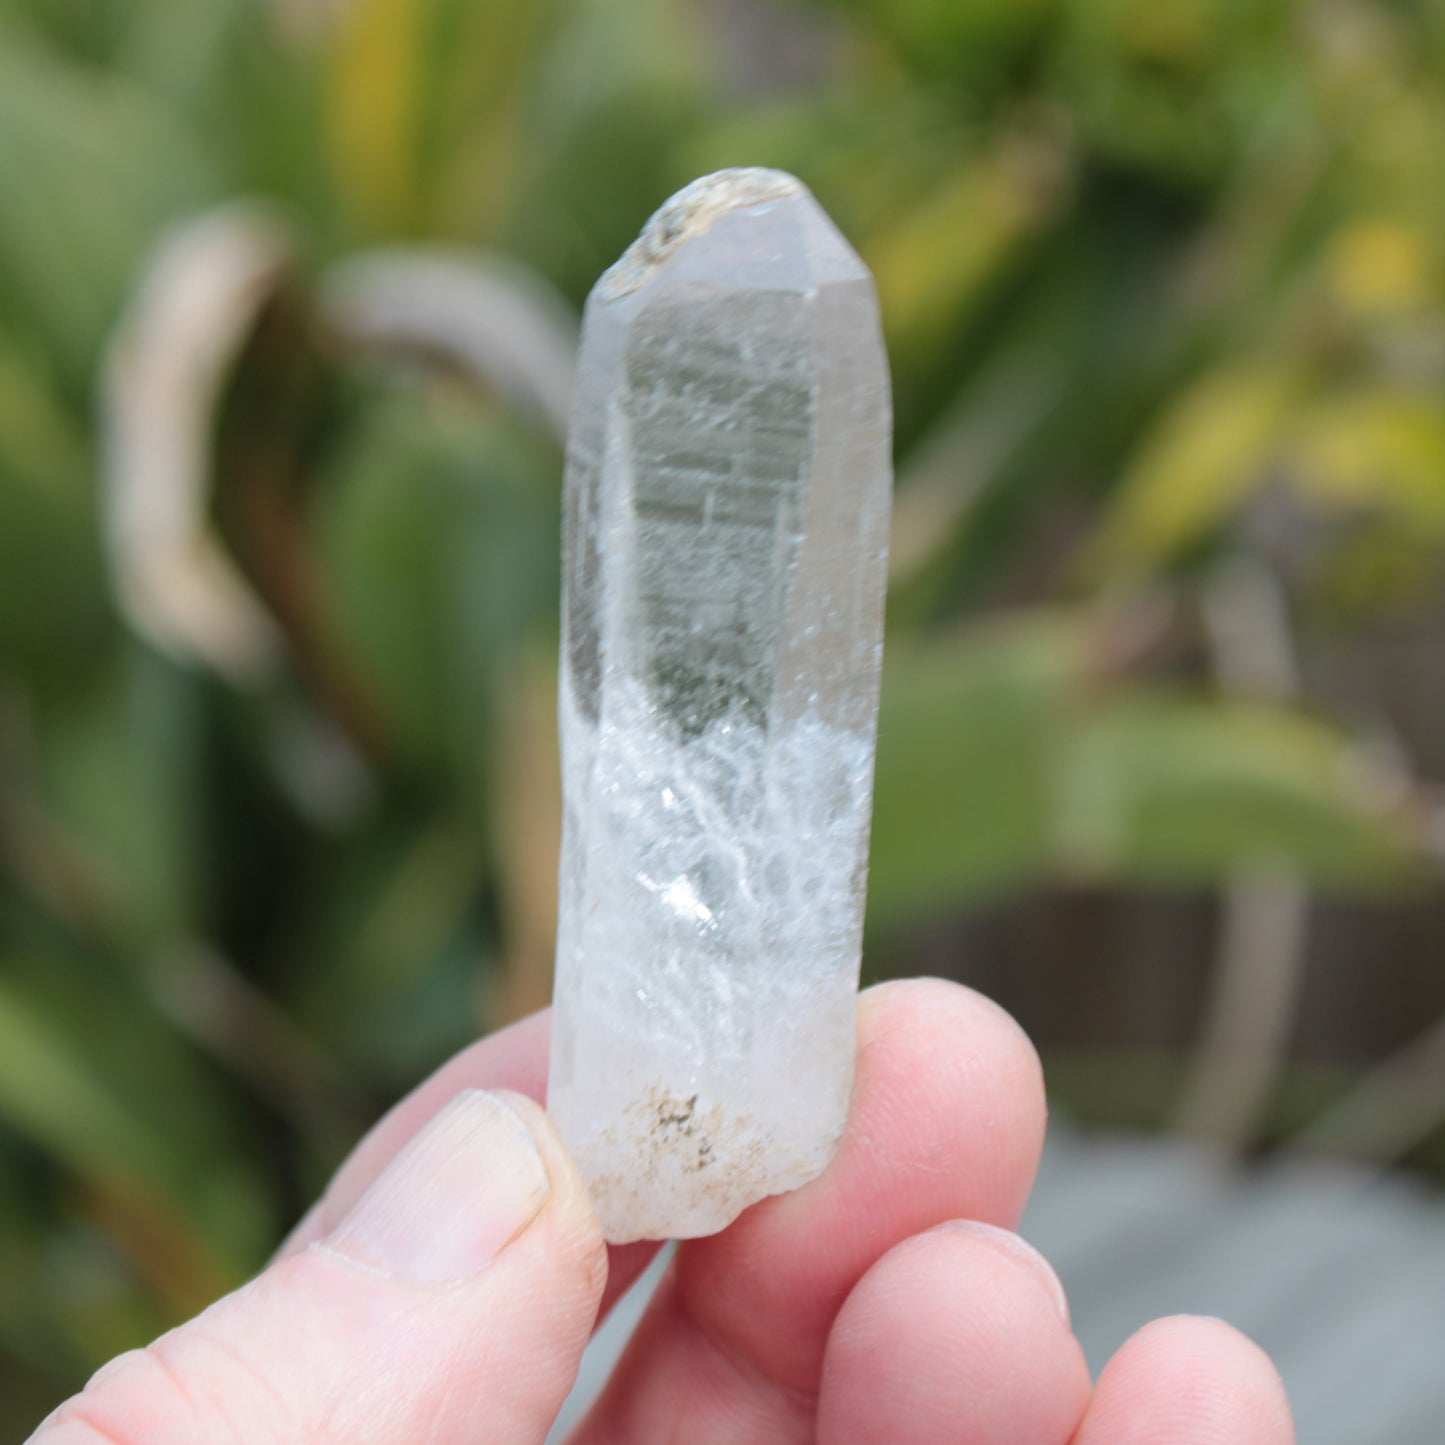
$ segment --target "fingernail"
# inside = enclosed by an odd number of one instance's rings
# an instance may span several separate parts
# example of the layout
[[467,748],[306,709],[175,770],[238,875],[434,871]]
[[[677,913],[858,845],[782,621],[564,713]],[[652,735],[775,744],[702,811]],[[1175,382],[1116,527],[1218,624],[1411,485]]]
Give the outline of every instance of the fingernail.
[[1046,1289],[1065,1324],[1070,1324],[1070,1314],[1066,1292],[1055,1270],[1042,1254],[1020,1236],[1010,1231],[978,1221],[948,1221],[937,1228],[945,1231],[966,1234],[1027,1268]]
[[495,1093],[471,1090],[456,1096],[399,1153],[320,1247],[401,1281],[435,1284],[461,1279],[485,1267],[536,1218],[552,1189],[545,1165],[524,1118]]

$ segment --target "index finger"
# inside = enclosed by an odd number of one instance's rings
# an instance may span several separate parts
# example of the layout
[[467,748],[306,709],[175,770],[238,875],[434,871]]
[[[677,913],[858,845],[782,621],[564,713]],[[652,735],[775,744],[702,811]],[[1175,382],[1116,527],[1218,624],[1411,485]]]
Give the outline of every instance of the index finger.
[[791,1388],[809,1390],[816,1384],[828,1328],[847,1294],[871,1265],[898,1242],[948,1220],[969,1219],[1012,1229],[1023,1211],[1040,1158],[1046,1118],[1042,1071],[1036,1052],[1020,1026],[998,1005],[967,987],[937,979],[915,979],[879,985],[860,996],[858,1070],[847,1128],[837,1155],[821,1177],[793,1193],[762,1201],[721,1234],[683,1244],[677,1262],[678,1282],[691,1318],[715,1338]]
[[858,1066],[846,1131],[836,1156],[821,1176],[795,1192],[761,1201],[718,1235],[684,1242],[606,1389],[574,1440],[583,1442],[669,1438],[667,1421],[689,1419],[689,1441],[813,1439],[813,1409],[832,1323],[860,1278],[895,1245],[953,1218],[1009,1227],[1016,1223],[1032,1185],[1046,1120],[1041,1068],[1032,1046],[1015,1021],[984,997],[956,984],[926,979],[880,985],[860,996]]

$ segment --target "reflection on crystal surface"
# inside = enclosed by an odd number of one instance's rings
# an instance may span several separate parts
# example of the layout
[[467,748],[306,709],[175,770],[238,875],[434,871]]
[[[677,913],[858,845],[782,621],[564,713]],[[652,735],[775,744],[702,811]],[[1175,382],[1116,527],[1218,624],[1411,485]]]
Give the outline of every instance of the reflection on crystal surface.
[[584,1173],[611,1239],[712,1233],[757,1198],[802,1184],[825,1166],[842,1129],[851,1079],[890,488],[888,383],[871,278],[810,194],[781,172],[738,171],[703,179],[668,203],[588,300],[568,460],[561,719],[565,806],[550,1107]]

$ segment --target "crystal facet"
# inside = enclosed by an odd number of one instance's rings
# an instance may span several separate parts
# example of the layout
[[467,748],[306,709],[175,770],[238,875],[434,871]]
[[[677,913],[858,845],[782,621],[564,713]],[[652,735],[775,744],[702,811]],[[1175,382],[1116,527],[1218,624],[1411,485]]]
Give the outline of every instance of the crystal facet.
[[592,292],[586,310],[567,461],[563,653],[560,704],[565,809],[549,1105],[613,1241],[712,1233],[757,1199],[804,1184],[827,1165],[843,1128],[851,1085],[891,488],[889,383],[871,275],[803,185],[779,171],[731,170],[698,180],[669,201]]

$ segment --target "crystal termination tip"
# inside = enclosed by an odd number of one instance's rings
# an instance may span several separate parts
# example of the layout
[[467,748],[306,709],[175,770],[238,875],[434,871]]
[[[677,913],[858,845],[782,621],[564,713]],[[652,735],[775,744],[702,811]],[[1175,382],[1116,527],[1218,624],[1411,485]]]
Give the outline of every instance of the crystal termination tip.
[[676,193],[653,214],[634,243],[600,280],[596,291],[608,301],[637,291],[654,269],[684,241],[706,229],[718,216],[736,208],[756,205],[791,195],[807,194],[807,189],[800,180],[781,170],[753,167],[725,169],[699,178]]

